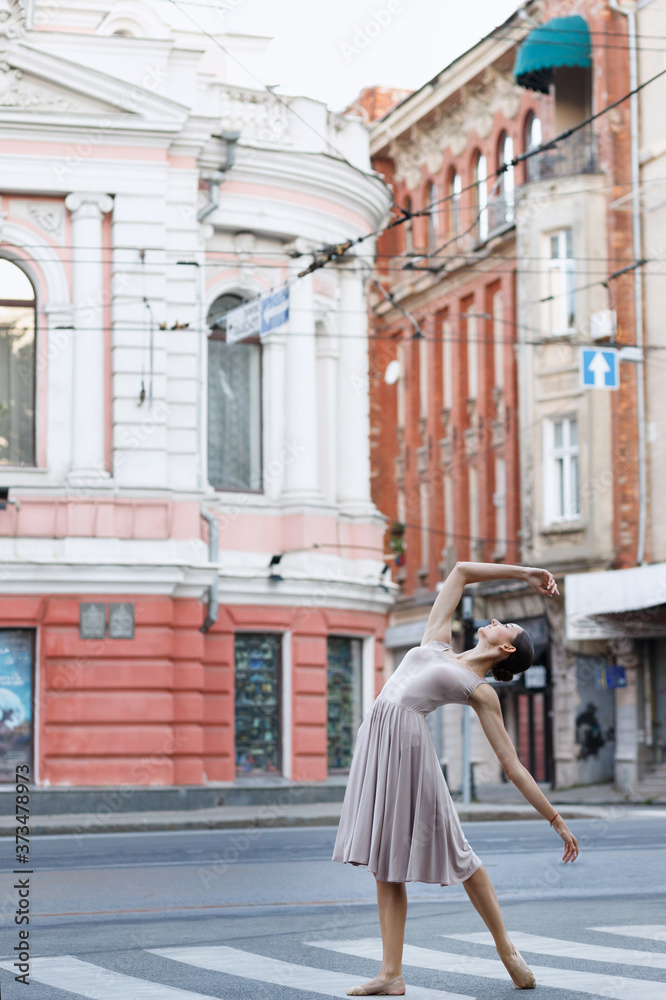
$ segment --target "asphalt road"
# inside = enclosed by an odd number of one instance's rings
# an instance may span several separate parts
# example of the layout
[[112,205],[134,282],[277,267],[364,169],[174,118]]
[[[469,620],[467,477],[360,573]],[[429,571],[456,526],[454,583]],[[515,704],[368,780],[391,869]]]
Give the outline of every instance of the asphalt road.
[[[365,870],[330,861],[335,827],[294,828],[38,837],[32,841],[30,887],[30,989],[14,981],[13,950],[20,940],[13,919],[19,892],[13,885],[13,840],[0,839],[1,896],[0,983],[2,1000],[28,996],[32,1000],[69,1000],[82,996],[106,1000],[193,1000],[201,997],[271,999],[345,995],[346,987],[375,975],[380,938],[373,876]],[[575,864],[562,865],[559,837],[539,821],[465,824],[465,833],[495,882],[510,933],[523,935],[518,945],[535,972],[541,1000],[596,996],[630,1000],[666,1000],[666,811],[618,807],[605,819],[570,821],[582,851]],[[407,995],[417,1000],[451,997],[497,998],[515,996],[515,990],[484,936],[485,928],[460,885],[445,888],[415,883],[408,885],[409,908],[405,955]]]

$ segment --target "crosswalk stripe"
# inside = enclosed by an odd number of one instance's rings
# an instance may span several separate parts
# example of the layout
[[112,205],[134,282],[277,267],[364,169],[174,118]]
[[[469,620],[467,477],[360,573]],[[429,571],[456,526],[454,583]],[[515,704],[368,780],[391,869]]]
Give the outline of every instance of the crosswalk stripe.
[[[529,964],[539,986],[546,986],[621,1000],[666,1000],[666,984],[646,980],[547,967],[539,967]],[[482,978],[507,980],[509,975],[501,962],[477,957],[443,952],[405,944],[403,955],[403,964],[445,972]],[[306,943],[337,952],[363,958],[381,960],[382,952],[382,939],[361,939],[348,941],[315,941]]]
[[666,925],[625,925],[623,926],[609,926],[588,928],[591,930],[631,937],[637,937],[650,940],[666,942]]
[[[70,955],[31,958],[29,979],[94,1000],[188,1000],[212,1000],[211,996],[172,987],[116,972],[94,964],[82,961]],[[0,961],[0,967],[16,973],[13,961]]]
[[[509,931],[509,937],[519,950],[539,954],[615,964],[622,964],[661,969],[666,969],[666,954],[648,952],[594,945],[581,942],[563,940],[516,931]],[[443,934],[442,937],[485,945],[494,946],[493,937],[487,932],[465,934]]]
[[[299,965],[225,946],[183,946],[151,949],[146,949],[152,954],[182,962],[204,969],[240,977],[246,980],[253,980],[329,996],[344,996],[348,987],[357,985],[368,978],[373,978],[374,974],[353,976],[323,969]],[[467,995],[407,985],[410,1000],[474,1000]]]

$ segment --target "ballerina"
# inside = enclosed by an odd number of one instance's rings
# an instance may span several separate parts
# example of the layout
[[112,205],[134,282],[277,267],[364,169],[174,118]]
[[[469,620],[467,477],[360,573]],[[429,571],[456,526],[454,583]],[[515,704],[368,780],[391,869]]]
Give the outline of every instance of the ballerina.
[[520,761],[504,725],[499,696],[485,678],[489,670],[498,681],[508,681],[531,666],[535,654],[529,634],[515,623],[504,624],[495,619],[479,630],[477,647],[456,655],[451,649],[451,619],[466,584],[497,579],[521,579],[539,593],[551,597],[559,594],[554,577],[544,569],[508,565],[458,562],[447,578],[431,610],[421,645],[408,651],[398,668],[386,683],[359,727],[332,858],[336,862],[367,866],[375,876],[383,949],[382,967],[374,979],[346,991],[349,996],[403,995],[402,958],[407,907],[406,881],[418,881],[443,885],[461,883],[492,935],[498,954],[517,989],[531,989],[536,985],[533,974],[507,935],[494,886],[483,864],[467,842],[440,767],[425,716],[440,705],[455,703],[471,705],[507,776],[564,841],[563,862],[573,862],[580,851],[575,837]]

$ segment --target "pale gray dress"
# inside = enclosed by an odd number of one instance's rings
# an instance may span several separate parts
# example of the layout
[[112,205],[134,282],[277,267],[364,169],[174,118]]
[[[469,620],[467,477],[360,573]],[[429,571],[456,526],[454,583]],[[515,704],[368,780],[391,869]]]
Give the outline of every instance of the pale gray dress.
[[467,705],[470,694],[483,680],[455,661],[450,644],[437,639],[409,650],[384,686],[358,729],[332,860],[366,867],[382,881],[395,882],[415,881],[445,885],[460,883],[474,873],[483,864],[466,840],[430,736],[426,716],[438,706],[454,703]]

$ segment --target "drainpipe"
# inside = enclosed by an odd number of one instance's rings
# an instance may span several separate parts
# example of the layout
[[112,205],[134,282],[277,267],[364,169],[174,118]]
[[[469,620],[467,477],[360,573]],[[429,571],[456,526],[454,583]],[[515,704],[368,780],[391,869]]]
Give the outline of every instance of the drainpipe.
[[202,172],[201,179],[209,181],[208,202],[197,214],[198,221],[202,222],[219,206],[220,194],[219,188],[227,173],[233,166],[235,162],[236,146],[241,134],[239,131],[231,132],[225,131],[220,135],[213,138],[220,138],[226,142],[226,153],[225,160],[220,169],[212,171]]
[[[637,387],[638,458],[639,512],[636,564],[645,564],[645,552],[647,509],[647,475],[645,410],[643,314],[643,279],[642,266],[635,269],[634,292],[635,322],[635,342],[641,353],[636,369]],[[639,94],[633,93],[630,99],[631,145],[631,171],[634,260],[642,260],[642,231],[640,209],[639,132]],[[630,90],[634,91],[638,84],[636,36],[636,9],[624,9],[619,4],[619,0],[609,0],[609,7],[627,18],[629,46]]]
[[209,562],[215,564],[215,573],[212,585],[208,589],[208,604],[206,617],[199,630],[205,634],[218,619],[218,595],[219,523],[215,514],[202,507],[200,513],[202,518],[209,523]]

